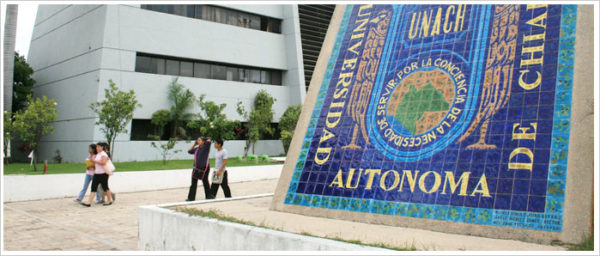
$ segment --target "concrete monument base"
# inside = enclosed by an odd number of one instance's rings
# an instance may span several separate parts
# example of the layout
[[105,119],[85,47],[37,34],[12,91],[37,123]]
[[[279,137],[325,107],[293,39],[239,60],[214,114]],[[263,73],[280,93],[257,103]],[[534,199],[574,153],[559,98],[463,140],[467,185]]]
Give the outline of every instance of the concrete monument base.
[[[341,239],[348,241],[359,241],[363,244],[375,244],[397,249],[436,250],[450,251],[461,250],[566,250],[562,247],[536,244],[512,240],[506,240],[444,233],[418,229],[363,223],[337,219],[330,219],[268,210],[273,194],[260,195],[210,201],[202,201],[146,206],[140,207],[139,214],[138,245],[141,250],[312,250],[383,250],[384,248],[365,246],[328,239],[322,237]],[[207,211],[215,210],[226,216],[268,227],[272,229],[234,223],[198,216],[192,216],[176,210],[183,207]]]

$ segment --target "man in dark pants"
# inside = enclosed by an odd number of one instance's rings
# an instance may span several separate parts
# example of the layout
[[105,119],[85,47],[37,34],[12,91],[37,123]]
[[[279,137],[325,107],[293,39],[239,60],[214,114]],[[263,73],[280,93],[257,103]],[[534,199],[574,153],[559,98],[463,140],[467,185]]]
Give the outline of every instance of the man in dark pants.
[[213,183],[211,187],[211,195],[215,198],[220,185],[222,187],[226,198],[230,198],[231,194],[230,189],[228,185],[228,174],[226,168],[228,154],[227,150],[223,148],[223,139],[215,139],[214,146],[217,151],[215,154],[215,168],[214,173],[218,176],[224,175],[223,176],[221,183],[216,183],[213,179]]
[[210,166],[208,160],[210,149],[211,139],[208,137],[199,137],[191,147],[188,151],[189,154],[194,154],[194,166],[192,174],[192,180],[188,195],[187,201],[194,201],[195,199],[197,188],[197,182],[200,178],[202,181],[206,199],[211,199],[215,197],[210,193],[210,187],[208,179]]

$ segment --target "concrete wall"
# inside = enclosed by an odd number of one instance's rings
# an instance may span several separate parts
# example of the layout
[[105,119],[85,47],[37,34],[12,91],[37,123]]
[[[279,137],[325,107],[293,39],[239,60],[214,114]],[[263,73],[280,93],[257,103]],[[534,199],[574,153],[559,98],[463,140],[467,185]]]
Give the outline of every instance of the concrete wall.
[[[206,100],[227,104],[224,112],[229,119],[242,120],[235,109],[239,100],[250,111],[256,92],[265,89],[277,100],[273,106],[274,122],[278,121],[288,105],[302,103],[305,95],[299,22],[296,5],[227,5],[226,7],[277,18],[282,20],[282,33],[278,34],[141,9],[139,5],[40,5],[32,37],[29,61],[35,71],[34,78],[38,81],[34,91],[35,96],[45,95],[57,101],[58,118],[53,124],[55,132],[42,138],[39,151],[40,159],[52,160],[58,148],[65,162],[80,162],[80,151],[91,143],[106,140],[99,126],[95,126],[96,116],[89,108],[89,104],[104,99],[104,89],[108,88],[110,78],[123,90],[134,90],[141,105],[134,113],[134,119],[150,119],[153,112],[171,107],[167,95],[167,86],[174,76],[135,73],[136,52],[140,52],[271,69],[282,70],[282,86],[182,77],[178,80],[198,96],[206,93]],[[118,161],[159,160],[149,142],[130,141],[130,127],[127,132],[119,135],[116,140],[122,154],[117,154]],[[283,147],[277,142],[266,141],[257,146],[256,154],[277,155],[283,153]],[[243,143],[232,142],[227,149],[237,154],[243,150]],[[195,104],[188,113],[197,113],[201,110]],[[174,159],[185,159],[185,155],[177,155]]]
[[[251,226],[217,220],[198,216],[194,216],[157,206],[143,206],[139,208],[138,229],[138,249],[145,250],[177,251],[181,250],[194,251],[257,251],[351,251],[384,251],[384,249],[357,245],[332,240],[306,236]],[[232,200],[242,199],[250,197],[240,197]]]
[[[79,174],[26,175],[4,175],[3,193],[5,202],[48,199],[51,198],[76,197],[79,192],[82,188],[84,179],[84,170]],[[175,188],[190,187],[191,169],[151,171],[118,172],[118,163],[116,163],[117,170],[114,175],[110,177],[109,187],[115,192],[132,192]],[[228,168],[230,183],[278,178],[281,172],[282,165],[268,165],[266,166],[236,167]]]

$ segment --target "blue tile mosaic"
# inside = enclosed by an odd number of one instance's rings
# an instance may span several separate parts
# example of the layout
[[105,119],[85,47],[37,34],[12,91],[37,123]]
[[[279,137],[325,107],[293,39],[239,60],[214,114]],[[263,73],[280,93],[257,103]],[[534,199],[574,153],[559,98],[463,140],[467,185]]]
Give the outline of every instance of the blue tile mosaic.
[[285,199],[285,204],[359,212],[558,232],[562,231],[562,223],[570,127],[573,57],[577,9],[575,5],[347,5],[315,104],[297,163]]

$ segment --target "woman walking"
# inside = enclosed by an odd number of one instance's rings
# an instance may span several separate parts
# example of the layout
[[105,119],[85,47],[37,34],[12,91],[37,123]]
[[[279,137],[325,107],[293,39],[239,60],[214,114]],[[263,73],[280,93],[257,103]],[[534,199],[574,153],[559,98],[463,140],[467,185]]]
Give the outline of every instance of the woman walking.
[[[83,188],[82,189],[75,200],[76,202],[81,203],[89,186],[91,181],[92,181],[94,174],[94,170],[95,166],[91,160],[95,158],[95,156],[97,153],[95,144],[90,144],[88,148],[89,155],[86,159],[85,163],[86,171]],[[96,194],[96,201],[97,203],[101,203],[101,198],[99,194]]]
[[112,204],[112,197],[111,192],[108,186],[108,175],[105,170],[104,166],[109,159],[108,155],[104,150],[108,148],[108,144],[101,142],[96,145],[97,154],[96,154],[95,158],[91,160],[95,165],[95,171],[94,176],[92,182],[91,192],[87,203],[82,202],[82,206],[90,207],[93,199],[97,191],[98,185],[101,185],[107,195],[108,203],[105,203],[102,205],[107,206]]
[[204,190],[206,199],[213,199],[214,197],[210,192],[210,185],[208,179],[208,174],[210,167],[209,160],[208,160],[210,149],[211,140],[210,137],[198,137],[194,145],[193,144],[187,152],[194,155],[194,164],[192,174],[192,179],[191,184],[186,201],[194,201],[196,196],[198,179],[202,180]]

